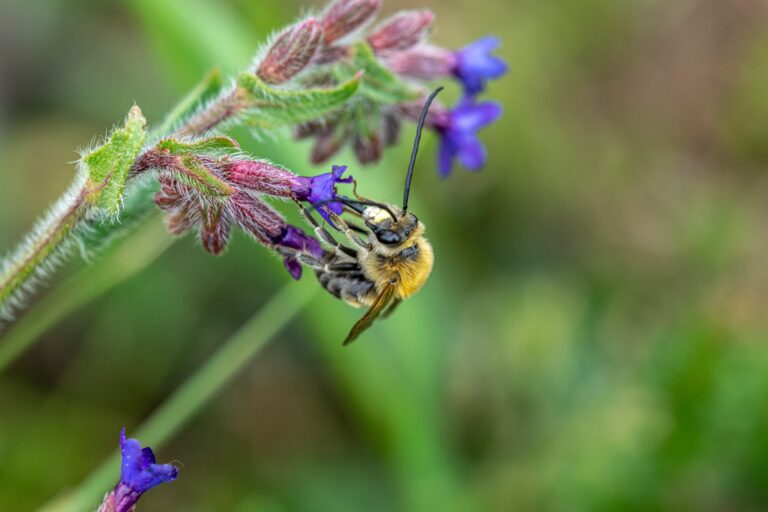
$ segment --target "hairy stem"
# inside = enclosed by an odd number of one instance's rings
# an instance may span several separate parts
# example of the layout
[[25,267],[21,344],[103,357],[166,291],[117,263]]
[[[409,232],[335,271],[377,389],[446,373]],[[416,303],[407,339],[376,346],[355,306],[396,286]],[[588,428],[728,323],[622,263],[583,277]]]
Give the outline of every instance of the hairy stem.
[[[314,295],[315,287],[310,289],[289,282],[258,312],[224,343],[220,349],[161,405],[135,432],[135,436],[148,445],[159,447],[172,437],[185,425],[242,370],[243,370],[269,339],[282,329],[309,301]],[[98,467],[74,490],[40,508],[39,512],[84,512],[90,509],[119,478],[120,454],[116,451]]]
[[[13,313],[20,305],[23,292],[31,287],[35,281],[54,269],[59,260],[64,260],[74,241],[74,233],[85,219],[85,215],[88,205],[86,198],[89,192],[88,177],[80,170],[71,186],[57,201],[46,216],[42,218],[17,248],[3,259],[0,269],[0,318],[10,322],[13,318]],[[218,90],[221,84],[219,71],[212,71],[176,105],[163,122],[153,133],[154,137],[160,137],[166,134],[206,96]],[[135,221],[124,224],[113,223],[107,228],[114,233],[103,233],[104,226],[92,226],[103,239],[111,239],[119,232],[126,231],[135,226]],[[151,200],[134,204],[132,209],[141,211],[122,211],[121,218],[143,218],[152,205]],[[3,347],[0,357],[0,370],[20,352],[13,348],[7,349]],[[184,123],[181,129],[188,130],[188,124]],[[23,348],[24,342],[14,345]],[[84,238],[90,237],[86,230]]]
[[190,118],[177,132],[180,136],[192,136],[201,135],[211,131],[237,114],[243,109],[243,101],[239,94],[239,90],[235,89],[229,93],[224,94],[212,102],[202,110]]
[[139,273],[169,247],[174,240],[168,235],[158,218],[154,218],[123,243],[108,251],[97,265],[87,266],[61,284],[44,297],[24,316],[17,322],[0,343],[0,374],[19,356],[23,353],[47,330],[83,304],[101,295],[121,282]]
[[41,219],[16,250],[4,259],[0,273],[0,318],[11,319],[12,309],[18,305],[24,287],[54,268],[56,257],[62,257],[67,242],[71,242],[71,235],[84,216],[87,206],[87,180],[83,173],[79,173],[66,193],[56,202],[47,215]]

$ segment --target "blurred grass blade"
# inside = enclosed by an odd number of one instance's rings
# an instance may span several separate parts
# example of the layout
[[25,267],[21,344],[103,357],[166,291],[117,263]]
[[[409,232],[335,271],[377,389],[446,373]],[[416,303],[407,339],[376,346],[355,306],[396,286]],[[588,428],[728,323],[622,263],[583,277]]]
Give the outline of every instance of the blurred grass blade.
[[245,25],[235,14],[229,5],[195,0],[131,0],[128,4],[138,16],[156,50],[162,57],[166,68],[182,84],[190,84],[197,80],[207,70],[213,67],[220,67],[226,75],[233,74],[248,64],[257,41],[258,34]]
[[0,373],[36,341],[46,330],[77,309],[82,305],[99,296],[119,283],[137,274],[158,257],[173,241],[157,217],[153,217],[152,221],[147,222],[142,228],[105,255],[98,264],[86,267],[52,290],[11,327],[7,334],[0,339]]
[[[131,436],[140,439],[143,444],[155,447],[161,446],[192,418],[212,398],[251,361],[268,340],[283,328],[313,297],[317,288],[312,282],[311,288],[291,281],[283,287],[261,310],[254,315],[233,335],[226,341],[218,351],[162,404]],[[39,512],[85,512],[94,508],[101,497],[119,479],[120,453],[116,451],[84,480],[82,484],[68,494],[41,507]]]

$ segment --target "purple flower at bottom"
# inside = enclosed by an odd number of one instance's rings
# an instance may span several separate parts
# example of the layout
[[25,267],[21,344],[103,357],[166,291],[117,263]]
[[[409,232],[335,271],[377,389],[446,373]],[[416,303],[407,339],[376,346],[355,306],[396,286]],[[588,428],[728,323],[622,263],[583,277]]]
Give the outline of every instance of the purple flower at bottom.
[[507,72],[507,65],[503,60],[491,54],[500,44],[499,38],[494,36],[486,36],[474,42],[455,52],[455,64],[452,73],[463,83],[466,94],[471,96],[479,93],[484,90],[486,80],[498,78]]
[[484,165],[487,157],[485,148],[477,137],[477,133],[480,129],[496,120],[501,114],[502,110],[499,104],[492,102],[475,103],[471,98],[464,98],[456,107],[445,115],[436,126],[441,136],[441,140],[438,152],[438,171],[441,177],[445,178],[449,175],[452,169],[454,159],[458,159],[465,168],[472,171],[479,171]]
[[343,205],[339,202],[331,202],[319,207],[317,205],[323,202],[336,198],[336,190],[335,185],[338,183],[351,183],[353,180],[352,176],[343,179],[342,176],[347,169],[347,166],[338,166],[334,165],[331,172],[322,174],[312,177],[297,177],[297,185],[293,191],[295,198],[301,201],[307,201],[315,206],[318,210],[320,214],[326,221],[331,222],[328,213],[326,209],[338,215],[343,212]]
[[[273,239],[273,243],[277,246],[294,251],[305,252],[318,259],[322,258],[324,253],[322,246],[317,240],[306,234],[299,228],[291,225],[287,225],[284,231],[278,236]],[[289,273],[295,280],[299,280],[302,274],[302,268],[300,264],[293,254],[289,253],[284,255],[284,266]]]
[[158,485],[175,480],[178,474],[177,468],[169,464],[157,464],[153,451],[148,447],[142,448],[138,440],[134,439],[126,439],[125,429],[122,429],[120,437],[120,446],[122,458],[120,480],[112,491],[108,493],[99,509],[99,512],[130,512],[143,493]]

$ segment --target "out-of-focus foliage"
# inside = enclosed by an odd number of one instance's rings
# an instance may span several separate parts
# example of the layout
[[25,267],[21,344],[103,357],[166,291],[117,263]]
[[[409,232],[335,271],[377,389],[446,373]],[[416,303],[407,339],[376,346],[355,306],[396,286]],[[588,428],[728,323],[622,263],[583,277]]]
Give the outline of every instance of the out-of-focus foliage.
[[[491,158],[482,174],[457,173],[441,182],[434,173],[435,138],[425,136],[410,206],[425,223],[436,251],[436,270],[424,290],[346,350],[339,343],[359,314],[324,294],[160,454],[182,462],[179,480],[142,500],[141,511],[438,510],[447,503],[457,510],[627,511],[744,511],[768,508],[768,271],[763,263],[768,223],[768,8],[763,0],[514,0],[419,2],[385,1],[385,9],[430,7],[437,15],[435,42],[455,48],[488,33],[501,36],[510,74],[490,85],[487,95],[504,103],[504,117],[482,134]],[[241,236],[221,259],[206,255],[190,237],[178,242],[154,264],[48,332],[40,343],[0,377],[0,510],[29,511],[65,488],[75,485],[113,448],[121,425],[131,430],[287,280],[280,262]],[[131,0],[120,2],[34,0],[0,5],[0,248],[10,247],[70,181],[76,149],[120,119],[135,100],[152,124],[212,66],[235,72],[258,42],[308,5],[295,1]],[[363,195],[398,202],[413,129],[403,132],[403,143],[376,168],[351,168]],[[262,139],[244,148],[308,174],[324,171],[307,164],[308,145]],[[344,153],[336,163],[351,164],[353,157]]]

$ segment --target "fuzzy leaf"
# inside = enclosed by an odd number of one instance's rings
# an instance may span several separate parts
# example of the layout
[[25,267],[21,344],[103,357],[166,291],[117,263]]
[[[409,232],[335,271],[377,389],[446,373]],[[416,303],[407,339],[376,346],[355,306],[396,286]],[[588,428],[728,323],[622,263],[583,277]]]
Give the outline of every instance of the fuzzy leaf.
[[115,214],[119,211],[127,177],[132,165],[137,157],[145,139],[145,131],[146,121],[138,106],[134,106],[129,112],[123,127],[114,130],[105,143],[85,156],[82,161],[86,165],[89,177],[91,192],[89,199],[92,203],[102,208],[109,214]]
[[190,154],[219,153],[231,153],[239,151],[239,144],[233,139],[226,136],[214,136],[205,138],[192,142],[188,142],[172,139],[164,139],[157,144],[157,149],[161,150],[165,150],[174,155]]
[[360,74],[353,74],[350,79],[335,87],[327,88],[316,88],[301,90],[287,90],[270,87],[255,75],[251,74],[242,74],[238,79],[239,92],[244,95],[243,99],[248,105],[248,109],[244,118],[244,123],[252,128],[261,129],[271,129],[294,125],[316,119],[333,111],[344,105],[347,100],[357,91],[360,81]]
[[420,95],[411,86],[381,64],[376,58],[369,44],[365,42],[360,42],[353,47],[351,57],[338,66],[335,71],[338,79],[345,80],[362,70],[363,74],[359,92],[378,103],[383,103],[387,104],[404,102],[417,99]]

